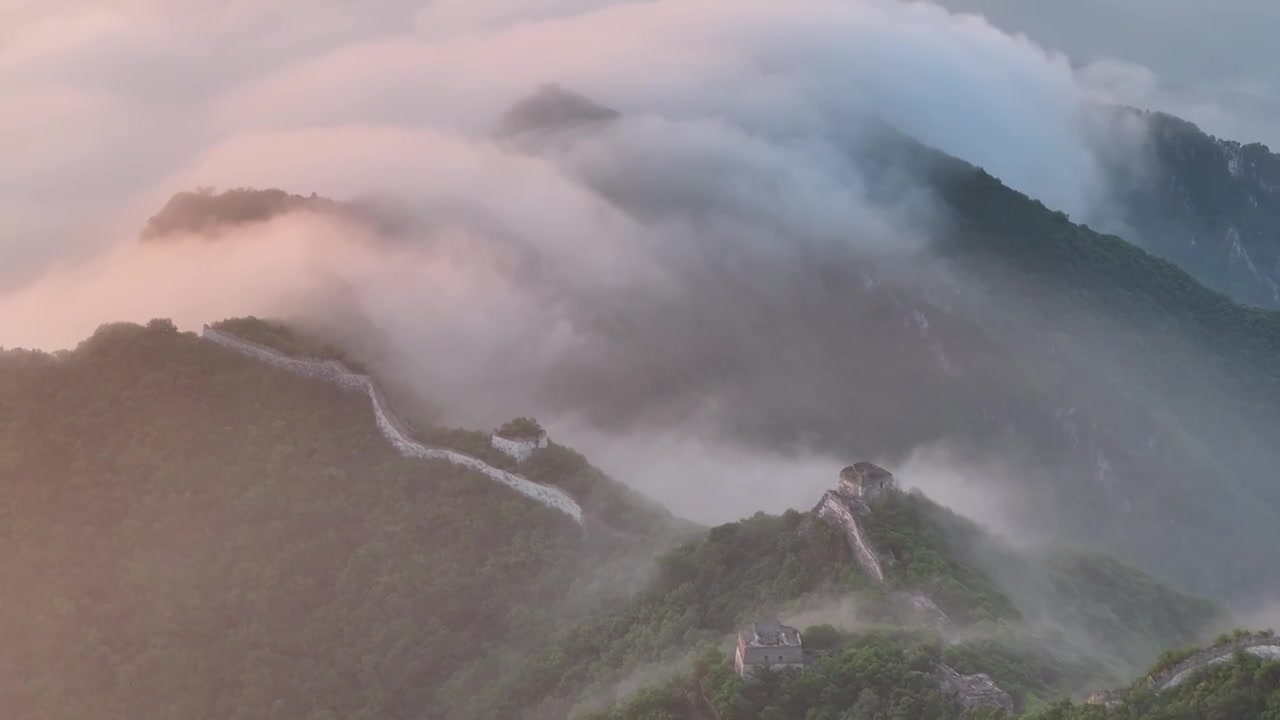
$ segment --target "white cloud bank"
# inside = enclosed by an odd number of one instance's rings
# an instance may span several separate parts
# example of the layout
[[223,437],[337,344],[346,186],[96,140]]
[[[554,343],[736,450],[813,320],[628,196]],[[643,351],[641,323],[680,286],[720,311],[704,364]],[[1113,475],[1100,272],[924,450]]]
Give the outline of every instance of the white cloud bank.
[[[872,117],[986,170],[1051,206],[1087,220],[1105,197],[1100,161],[1117,150],[1097,137],[1089,97],[1067,61],[972,17],[955,16],[931,4],[872,0],[654,0],[647,2],[406,2],[132,0],[103,2],[8,3],[0,13],[0,94],[9,100],[0,134],[7,170],[0,179],[0,345],[54,348],[72,345],[102,322],[170,317],[187,329],[230,315],[306,314],[336,294],[391,335],[394,364],[462,422],[478,425],[533,408],[546,393],[628,403],[628,375],[721,363],[738,338],[773,332],[786,352],[753,360],[741,380],[833,360],[786,312],[795,297],[824,252],[915,250],[929,234],[929,197],[907,191],[873,201],[850,152]],[[344,199],[369,194],[398,199],[417,221],[390,244],[363,228],[303,213],[252,227],[213,245],[198,238],[140,247],[136,230],[172,193],[199,185],[271,187]],[[490,135],[506,108],[551,80],[623,113],[617,123],[563,133],[535,150],[497,142]],[[761,505],[759,496],[717,505],[712,496],[734,478],[788,490],[769,497],[772,504],[797,504],[839,464],[819,458],[802,478],[794,463],[744,456],[754,467],[728,461],[708,468],[703,519],[723,519]],[[661,464],[638,462],[586,418],[563,417],[627,479],[664,475]],[[718,379],[676,386],[669,399],[702,413]],[[652,446],[688,467],[697,448],[657,438]],[[824,391],[816,384],[786,389],[818,398]]]

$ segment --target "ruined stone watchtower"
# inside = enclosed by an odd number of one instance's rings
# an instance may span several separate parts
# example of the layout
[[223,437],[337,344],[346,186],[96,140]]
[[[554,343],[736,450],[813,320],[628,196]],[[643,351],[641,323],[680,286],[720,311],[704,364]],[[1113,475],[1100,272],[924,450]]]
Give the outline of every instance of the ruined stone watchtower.
[[847,538],[855,560],[870,579],[877,583],[884,583],[884,572],[877,552],[871,545],[862,526],[862,518],[871,512],[870,503],[897,491],[897,485],[891,473],[871,462],[859,462],[842,470],[836,488],[826,492],[814,511],[817,516],[831,526],[842,532]]
[[837,490],[843,496],[860,500],[864,502],[871,502],[879,499],[896,490],[897,486],[893,476],[890,472],[870,462],[860,462],[842,469]]
[[804,669],[804,654],[800,632],[795,628],[781,624],[775,617],[762,622],[754,623],[751,629],[739,632],[735,656],[735,668],[739,675],[746,678],[759,669],[767,668],[775,670],[792,669]]
[[536,420],[531,418],[519,417],[505,424],[491,435],[491,446],[520,462],[524,462],[539,450],[547,448],[549,444],[547,434]]

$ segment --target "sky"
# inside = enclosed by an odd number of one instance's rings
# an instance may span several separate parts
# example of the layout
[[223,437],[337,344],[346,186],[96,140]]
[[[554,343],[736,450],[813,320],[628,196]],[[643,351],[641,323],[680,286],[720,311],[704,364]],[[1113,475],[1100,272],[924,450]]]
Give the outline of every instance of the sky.
[[[833,68],[843,66],[875,101],[893,103],[893,122],[1066,210],[1080,210],[1080,199],[1054,197],[1055,190],[1024,176],[1033,171],[996,157],[991,137],[1012,132],[1008,144],[1064,141],[1061,107],[1073,65],[1094,89],[1118,100],[1179,111],[1227,135],[1274,140],[1277,56],[1267,33],[1279,11],[1265,2],[1117,2],[1061,3],[990,0],[946,0],[955,9],[988,13],[998,27],[1032,38],[1000,37],[982,21],[942,17],[919,5],[888,11],[880,1],[801,2],[787,13],[754,1],[735,12],[724,3],[624,2],[618,0],[440,1],[374,0],[357,5],[333,0],[7,0],[0,9],[0,91],[7,107],[0,123],[0,145],[9,169],[0,180],[0,244],[7,261],[0,288],[50,262],[117,242],[171,191],[200,180],[261,185],[273,180],[250,172],[209,168],[254,134],[340,127],[418,128],[427,125],[473,131],[536,81],[572,80],[631,108],[667,112],[728,76],[715,74],[744,57]],[[892,44],[838,23],[843,40],[798,27],[840,4],[863,30],[893,22]],[[706,102],[767,102],[768,85],[732,97],[720,86]],[[1058,119],[1035,138],[1032,121],[1040,102]],[[315,190],[351,191],[350,184],[317,181]],[[998,85],[1037,88],[1030,94],[999,93]],[[1046,57],[1032,42],[1070,57]],[[680,71],[682,65],[708,70],[702,77]],[[618,22],[629,15],[638,19],[634,31]],[[637,54],[654,67],[647,78]],[[762,25],[765,16],[777,15],[777,25]],[[955,126],[958,137],[946,137],[945,125]]]
[[[821,401],[832,347],[793,328],[800,313],[816,328],[828,298],[799,291],[825,259],[856,251],[901,259],[929,244],[931,198],[908,187],[874,194],[848,150],[874,140],[867,128],[873,118],[976,165],[1075,219],[1092,223],[1108,208],[1104,162],[1131,151],[1141,128],[1112,127],[1099,114],[1097,102],[1168,102],[1224,124],[1254,122],[1227,103],[1199,107],[1179,88],[1216,82],[1155,43],[1087,42],[1092,19],[1037,25],[1008,5],[995,24],[931,4],[875,0],[371,0],[8,0],[0,5],[0,154],[7,162],[0,184],[0,346],[71,347],[103,322],[171,317],[185,330],[232,315],[322,315],[336,307],[369,320],[388,335],[393,365],[455,411],[455,422],[478,428],[537,406],[539,382],[559,396],[634,405],[648,387],[605,372],[725,365],[724,383],[763,388],[781,374],[802,380],[774,390],[780,405]],[[279,218],[216,244],[190,238],[141,247],[137,232],[171,195],[198,187],[270,187],[343,199],[372,195],[397,200],[415,223],[393,243],[348,220],[303,215]],[[756,509],[794,459],[758,457],[734,447],[710,458],[705,440],[722,408],[712,386],[663,432],[621,445],[598,427],[565,416],[557,427],[614,461],[663,476],[701,460],[709,475],[734,475],[741,495],[719,500],[724,484],[650,481],[655,492],[703,492],[704,519],[728,519]],[[621,113],[615,123],[503,140],[493,137],[507,109],[551,81]],[[841,461],[821,456],[771,504],[802,502],[830,483]],[[791,353],[736,359],[724,349],[759,335],[762,318],[773,323],[764,341]],[[1264,93],[1273,75],[1239,68],[1214,87]],[[1187,2],[1165,21],[1187,32],[1202,20]]]
[[[1101,192],[1097,140],[1090,135],[1086,90],[1065,59],[974,18],[953,16],[935,6],[881,0],[780,2],[572,0],[380,1],[355,5],[335,0],[114,0],[19,0],[0,7],[0,90],[8,108],[0,122],[0,149],[9,170],[0,177],[0,287],[19,292],[49,273],[74,274],[130,248],[147,217],[175,192],[200,187],[269,186],[344,199],[366,193],[394,193],[430,203],[488,194],[487,203],[522,219],[562,225],[583,215],[524,203],[518,183],[538,173],[537,163],[519,160],[520,172],[502,169],[514,160],[486,142],[504,110],[545,82],[560,82],[639,120],[627,133],[629,160],[657,162],[633,151],[641,144],[671,140],[726,158],[734,145],[760,169],[784,162],[798,182],[822,183],[853,174],[824,158],[836,125],[869,111],[923,141],[988,169],[1006,182],[1078,218],[1087,219]],[[85,322],[44,324],[63,343],[85,331]],[[0,322],[5,344],[48,344],[49,337],[26,337]],[[836,208],[799,205],[818,201],[789,194],[792,213]],[[573,180],[562,188],[564,199],[576,193]]]
[[1274,37],[1280,25],[1280,4],[1267,0],[1075,0],[1067,3],[1050,0],[939,0],[952,10],[977,14],[1009,33],[1023,33],[1043,46],[1066,54],[1075,66],[1092,75],[1095,81],[1136,106],[1170,112],[1196,123],[1212,134],[1242,142],[1261,142],[1280,149],[1280,51]]

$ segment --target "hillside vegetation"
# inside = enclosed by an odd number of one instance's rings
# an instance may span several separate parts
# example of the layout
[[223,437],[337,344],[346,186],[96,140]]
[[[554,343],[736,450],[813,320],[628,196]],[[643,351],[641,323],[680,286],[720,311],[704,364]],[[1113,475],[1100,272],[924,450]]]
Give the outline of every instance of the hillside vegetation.
[[1275,525],[1264,520],[1280,509],[1280,492],[1270,480],[1276,451],[1265,439],[1280,431],[1280,313],[1244,306],[1201,284],[1183,269],[1119,237],[1098,233],[1011,189],[986,172],[900,138],[887,157],[907,146],[913,175],[936,191],[945,219],[939,251],[950,268],[968,281],[945,299],[1003,349],[1002,362],[1028,373],[1047,400],[1053,419],[995,411],[1025,429],[1005,431],[1027,435],[1026,446],[1035,447],[1045,486],[1033,490],[1057,509],[1051,519],[1060,534],[1089,545],[1120,549],[1125,559],[1162,571],[1205,593],[1225,598],[1255,592],[1271,580],[1216,567],[1212,558],[1234,555],[1252,564],[1255,550],[1280,542]]
[[[860,575],[843,536],[810,513],[761,514],[708,530],[651,562],[659,545],[641,538],[692,532],[646,503],[632,504],[580,455],[555,444],[518,468],[529,477],[602,499],[586,504],[629,532],[584,537],[573,522],[484,478],[447,463],[403,459],[373,426],[368,399],[246,358],[159,321],[105,326],[74,350],[53,355],[14,349],[0,354],[0,579],[7,591],[0,626],[11,650],[0,661],[0,692],[23,718],[211,717],[392,718],[513,718],[557,718],[626,697],[635,673],[693,671],[696,683],[680,679],[634,699],[673,708],[695,696],[726,717],[818,716],[851,701],[873,714],[952,717],[955,709],[920,672],[939,659],[963,672],[986,672],[1028,708],[1108,681],[1131,661],[1119,644],[1139,647],[1142,661],[1194,639],[1218,611],[1119,563],[1070,553],[1048,562],[1010,549],[969,522],[919,496],[894,494],[873,506],[866,532],[885,560],[885,586]],[[852,602],[866,631],[827,628],[814,633],[819,672],[758,687],[741,685],[717,647],[763,612],[797,613],[835,601]],[[344,352],[277,325],[237,320],[255,339],[310,355],[348,359]],[[948,628],[901,631],[889,625],[916,625],[902,595],[922,591],[947,612]],[[428,428],[421,432],[475,443],[484,434]],[[1066,597],[1070,612],[1035,600],[1045,587]],[[1101,630],[1082,647],[1068,629],[1091,622]],[[1021,586],[992,568],[1017,568]]]
[[573,522],[481,476],[444,462],[405,459],[392,450],[374,427],[367,398],[279,371],[154,321],[147,326],[106,325],[73,351],[53,355],[19,350],[0,352],[0,588],[0,632],[7,646],[0,660],[0,692],[7,716],[35,720],[77,718],[412,718],[478,686],[585,610],[588,584],[618,546],[585,543]]
[[[865,638],[894,638],[894,654],[914,657],[916,664],[943,661],[963,673],[988,673],[1021,704],[1034,706],[1126,678],[1167,649],[1193,642],[1222,617],[1217,605],[1175,591],[1135,569],[1109,559],[1067,552],[1051,553],[1052,561],[1014,550],[972,523],[916,495],[892,494],[874,504],[866,523],[870,542],[885,559],[886,584],[879,585],[860,574],[843,536],[809,513],[763,514],[711,529],[704,538],[663,555],[648,589],[576,625],[501,687],[495,702],[480,697],[471,717],[503,718],[521,707],[532,718],[561,718],[574,707],[574,699],[588,699],[587,708],[618,695],[628,674],[679,670],[696,647],[723,648],[725,639],[768,612],[806,614],[805,610],[847,602],[857,611],[842,622],[881,628],[867,635],[828,628],[806,630],[806,637],[835,638],[822,647],[822,673],[780,680],[779,694],[799,693],[809,698],[764,714],[774,699],[721,676],[732,673],[730,659],[709,650],[699,655],[692,676],[727,693],[723,703],[693,694],[683,674],[663,688],[640,694],[618,717],[664,717],[659,708],[689,707],[692,713],[669,717],[701,717],[709,701],[725,717],[811,717],[803,713],[852,701],[827,686],[863,664]],[[865,700],[879,712],[908,712],[893,704],[894,687],[937,687],[936,682],[921,685],[897,665],[887,672],[883,693]],[[915,591],[934,600],[949,618],[943,629],[913,611],[902,593]],[[994,575],[983,567],[1016,568],[1017,577]],[[1063,596],[1049,599],[1032,591],[1052,587]]]
[[[1268,520],[1280,511],[1280,490],[1270,479],[1278,459],[1268,438],[1280,432],[1280,314],[1239,305],[1173,264],[1119,237],[1098,233],[1013,190],[982,170],[895,135],[856,151],[871,191],[892,202],[902,188],[930,191],[933,242],[919,266],[904,269],[860,253],[856,242],[833,244],[784,266],[719,267],[712,263],[669,268],[689,293],[618,305],[619,322],[599,323],[591,307],[568,308],[576,328],[635,359],[644,348],[665,348],[639,362],[593,364],[589,358],[549,364],[534,384],[537,401],[621,434],[668,409],[679,418],[693,396],[714,398],[731,439],[789,454],[801,446],[843,457],[905,458],[915,448],[941,442],[980,462],[994,457],[1034,471],[1004,473],[991,484],[1007,483],[1029,507],[1053,507],[1053,513],[1027,513],[1037,532],[1106,550],[1206,596],[1241,599],[1267,589],[1273,578],[1241,569],[1266,560],[1258,549],[1280,544],[1280,528]],[[483,454],[483,436],[418,424],[425,440]],[[570,279],[538,276],[552,292],[575,296]],[[623,211],[647,219],[644,202],[609,196]],[[732,239],[701,249],[707,259],[732,250]],[[1242,563],[1216,562],[1226,555],[1240,556]],[[620,512],[636,503],[634,496],[617,505]]]
[[320,212],[335,212],[349,210],[349,206],[313,194],[309,197],[288,193],[278,189],[237,188],[216,192],[211,188],[201,188],[194,192],[180,192],[171,197],[156,215],[149,219],[141,234],[144,240],[157,240],[173,235],[186,234],[215,235],[219,232],[236,226],[264,222],[287,213],[303,209]]
[[[417,440],[430,446],[450,448],[479,459],[492,466],[519,473],[536,482],[561,488],[570,494],[592,518],[614,530],[633,535],[683,537],[695,532],[697,525],[676,518],[665,508],[614,480],[588,462],[584,456],[565,446],[553,443],[518,466],[513,458],[492,446],[489,433],[446,426],[429,421],[420,399],[410,395],[390,400],[398,417]],[[377,375],[368,365],[338,345],[320,336],[283,322],[250,316],[223,320],[212,324],[213,328],[296,357],[338,361],[354,373]],[[542,429],[535,419],[516,417],[494,431],[513,436]]]

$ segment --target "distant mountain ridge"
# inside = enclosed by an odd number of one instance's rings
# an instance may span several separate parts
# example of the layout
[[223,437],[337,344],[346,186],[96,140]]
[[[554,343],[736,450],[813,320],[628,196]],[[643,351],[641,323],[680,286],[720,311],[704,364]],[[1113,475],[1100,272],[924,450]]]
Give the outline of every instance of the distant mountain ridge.
[[1212,137],[1191,123],[1163,113],[1142,113],[1149,129],[1146,161],[1151,165],[1117,177],[1118,198],[1136,235],[1133,240],[1147,249],[1174,262],[1208,286],[1225,293],[1243,303],[1273,309],[1280,308],[1280,156],[1261,143],[1241,143]]
[[[9,650],[0,661],[0,692],[7,716],[27,719],[200,717],[421,717],[422,708],[445,702],[449,687],[484,687],[488,664],[539,648],[530,626],[552,633],[590,609],[598,583],[625,590],[634,580],[629,569],[690,527],[648,502],[629,505],[631,495],[568,449],[552,446],[520,469],[541,482],[558,481],[587,508],[629,531],[621,534],[595,533],[587,544],[574,521],[467,468],[444,460],[403,457],[380,434],[367,398],[264,364],[158,321],[105,326],[73,350],[54,354],[19,350],[0,350],[0,583],[6,588],[0,623]],[[491,450],[490,465],[513,461],[490,448],[487,435],[427,427],[432,441],[477,455]]]
[[[1252,570],[1280,540],[1280,488],[1271,481],[1280,453],[1268,439],[1280,432],[1280,313],[1239,303],[1197,279],[1205,268],[1181,267],[1154,248],[1090,230],[1009,187],[984,171],[885,128],[849,148],[873,195],[893,196],[903,186],[928,189],[938,218],[933,246],[905,269],[838,243],[807,249],[788,266],[715,263],[734,246],[710,241],[689,264],[666,268],[685,293],[658,293],[636,301],[583,296],[531,247],[517,245],[530,259],[515,281],[563,311],[576,329],[630,362],[589,365],[568,357],[531,382],[532,403],[622,435],[649,416],[679,415],[691,398],[712,398],[722,410],[728,436],[772,452],[810,451],[902,462],[913,450],[942,442],[963,458],[1013,457],[1032,472],[978,479],[991,494],[1004,488],[1026,506],[1013,515],[1034,518],[1032,530],[1102,548],[1214,598],[1249,598],[1275,585],[1274,576]],[[1200,198],[1191,207],[1211,207],[1217,196],[1194,182],[1194,158],[1239,181],[1228,188],[1234,206],[1257,198],[1263,228],[1271,162],[1255,148],[1238,148],[1239,163],[1223,145],[1159,117],[1153,119],[1174,180],[1142,179],[1133,201],[1149,223],[1228,218],[1225,211],[1174,213],[1161,209],[1174,197]],[[583,122],[599,128],[627,120],[588,99],[560,89],[543,91],[515,108],[537,129],[538,142],[515,150],[552,153],[579,140]],[[643,222],[650,210],[643,200],[614,191],[605,198]],[[1240,239],[1256,268],[1264,250]],[[1186,186],[1170,196],[1156,190]]]

